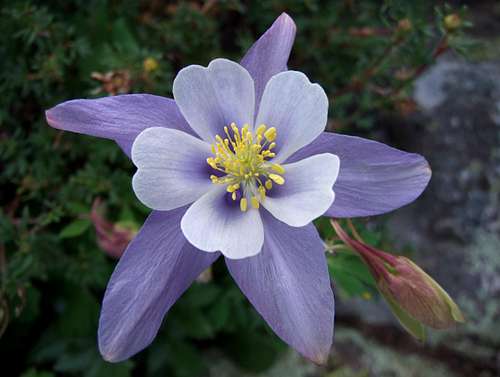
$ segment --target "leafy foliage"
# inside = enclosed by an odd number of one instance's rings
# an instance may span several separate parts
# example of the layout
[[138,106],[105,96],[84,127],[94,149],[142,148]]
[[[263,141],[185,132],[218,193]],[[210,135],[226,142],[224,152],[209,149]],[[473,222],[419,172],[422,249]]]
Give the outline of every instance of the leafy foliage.
[[[0,161],[0,203],[0,330],[5,330],[0,347],[3,360],[2,373],[26,377],[81,376],[89,377],[128,376],[135,370],[136,375],[191,377],[203,375],[207,369],[205,350],[217,348],[245,369],[263,371],[277,359],[284,346],[267,328],[230,279],[221,261],[213,267],[213,279],[207,283],[195,283],[173,308],[155,344],[131,361],[115,365],[104,362],[96,349],[96,331],[100,301],[115,262],[99,249],[89,216],[93,199],[103,197],[112,221],[140,226],[148,212],[135,198],[130,183],[133,166],[115,144],[109,141],[57,131],[46,126],[43,110],[70,98],[93,97],[128,92],[146,92],[169,96],[173,77],[180,67],[193,63],[205,64],[218,55],[237,59],[283,10],[289,12],[297,21],[298,35],[290,66],[304,71],[323,86],[335,101],[331,115],[331,127],[364,134],[371,130],[379,113],[388,110],[407,111],[412,104],[405,92],[409,85],[443,49],[459,47],[460,38],[449,38],[450,30],[442,27],[444,14],[437,17],[437,25],[428,22],[433,2],[383,1],[284,1],[246,2],[238,0],[195,2],[77,0],[42,2],[31,0],[14,0],[0,5]],[[330,260],[331,273],[342,291],[349,296],[365,294],[373,284],[364,266],[352,254],[340,253]],[[328,225],[318,223],[322,233],[329,232]]]

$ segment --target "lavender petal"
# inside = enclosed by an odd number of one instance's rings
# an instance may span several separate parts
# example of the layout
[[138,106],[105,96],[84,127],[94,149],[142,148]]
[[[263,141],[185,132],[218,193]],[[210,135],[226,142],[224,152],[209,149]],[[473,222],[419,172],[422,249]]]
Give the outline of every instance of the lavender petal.
[[206,159],[211,153],[210,145],[202,140],[181,131],[159,127],[153,127],[141,132],[134,142],[132,149],[132,160],[138,169],[133,178],[132,184],[135,194],[141,202],[150,208],[158,210],[171,210],[192,203],[213,187],[209,178],[210,174]]
[[191,205],[181,220],[181,228],[188,241],[199,249],[209,252],[219,251],[226,257],[234,259],[246,258],[255,255],[260,252],[264,241],[264,233],[262,221],[259,210],[250,207],[246,212],[241,212],[239,203],[230,199],[225,186],[215,185],[212,189]]
[[267,195],[262,204],[273,216],[287,224],[296,227],[301,227],[306,225],[327,211],[333,202],[335,197],[332,187],[339,173],[339,160],[337,156],[329,153],[325,153],[312,156],[294,163],[282,165],[285,170],[285,185],[274,185]]
[[276,146],[273,151],[277,154],[273,161],[280,163],[284,161],[295,152],[315,140],[325,129],[328,117],[328,99],[323,89],[317,84],[311,83],[305,74],[297,71],[286,71],[273,76],[266,85],[262,98],[259,112],[256,119],[256,125],[264,124],[269,126],[275,127],[277,131]]
[[173,94],[176,102],[185,118],[200,137],[211,144],[217,134],[224,137],[224,126],[228,126],[234,122],[238,127],[242,127],[246,124],[253,125],[254,113],[254,85],[251,77],[247,70],[237,63],[226,59],[214,59],[206,68],[199,65],[191,65],[182,69],[177,75],[173,84]]

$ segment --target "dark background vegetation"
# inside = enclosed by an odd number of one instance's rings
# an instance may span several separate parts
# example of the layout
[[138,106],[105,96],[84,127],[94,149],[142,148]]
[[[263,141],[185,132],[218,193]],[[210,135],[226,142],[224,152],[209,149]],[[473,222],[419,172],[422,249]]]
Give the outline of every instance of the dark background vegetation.
[[[238,60],[257,37],[285,10],[296,20],[298,32],[289,67],[303,71],[313,80],[321,84],[332,100],[328,129],[375,138],[399,147],[416,146],[405,137],[415,126],[412,116],[419,108],[411,96],[412,84],[443,55],[451,53],[455,56],[476,48],[470,37],[490,36],[499,19],[492,18],[494,2],[477,2],[471,11],[480,13],[482,27],[464,35],[469,14],[458,1],[450,6],[434,1],[373,0],[303,1],[280,0],[247,2],[242,0],[200,1],[63,0],[55,1],[15,0],[0,4],[0,334],[0,375],[31,377],[76,376],[94,377],[157,376],[190,377],[224,374],[213,366],[228,361],[228,376],[268,372],[290,357],[286,347],[267,327],[239,291],[219,261],[203,279],[193,285],[171,311],[154,345],[129,361],[115,365],[104,362],[97,351],[96,332],[100,303],[107,281],[117,261],[108,255],[117,249],[106,250],[96,233],[96,218],[90,216],[93,203],[100,197],[100,214],[128,234],[139,227],[149,212],[135,198],[129,181],[135,169],[114,142],[54,130],[45,123],[44,110],[68,99],[141,92],[170,96],[172,80],[179,69],[192,63],[207,65],[215,56]],[[372,280],[356,256],[339,253],[328,257],[339,303],[378,301]],[[332,377],[382,375],[369,366],[350,361],[357,358],[344,349],[335,356],[335,349],[329,366],[313,369],[297,357],[284,367],[281,376],[323,375]],[[358,318],[340,314],[338,324],[358,332],[341,334],[339,341],[358,336],[390,343],[408,337],[395,327],[360,327]],[[387,221],[371,222],[359,219],[356,224],[367,242],[385,249],[394,248],[394,240],[387,231]],[[402,341],[411,352],[427,353],[431,361],[447,357],[457,364],[461,354],[430,351],[423,346]],[[330,245],[333,234],[326,221],[318,221],[321,233]],[[419,253],[405,237],[399,252]],[[461,20],[457,29],[443,20],[452,13]],[[470,361],[475,373],[483,369],[473,356]],[[421,376],[410,372],[391,375]],[[484,367],[491,374],[494,366]]]

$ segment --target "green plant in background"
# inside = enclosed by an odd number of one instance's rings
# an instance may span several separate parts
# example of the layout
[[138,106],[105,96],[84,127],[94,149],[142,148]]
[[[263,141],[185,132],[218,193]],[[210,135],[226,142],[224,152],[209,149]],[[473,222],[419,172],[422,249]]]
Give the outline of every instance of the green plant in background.
[[[180,66],[195,63],[207,64],[216,55],[236,59],[282,10],[291,13],[300,29],[290,65],[299,66],[323,85],[332,99],[331,128],[366,134],[372,131],[379,115],[386,111],[409,112],[414,108],[406,92],[414,79],[445,50],[462,48],[463,11],[444,8],[436,12],[436,22],[431,24],[432,2],[380,1],[297,2],[289,1],[254,2],[250,5],[239,1],[182,2],[166,5],[162,1],[143,2],[79,1],[53,1],[49,6],[33,1],[14,1],[1,6],[0,43],[0,159],[0,270],[2,275],[0,297],[0,329],[4,331],[0,346],[2,357],[13,362],[3,365],[7,375],[42,376],[65,375],[105,376],[129,376],[134,369],[141,375],[198,376],[206,372],[205,350],[216,348],[246,369],[266,370],[285,348],[271,333],[236,288],[220,263],[214,265],[209,281],[195,284],[179,301],[154,346],[133,360],[119,365],[111,365],[102,361],[95,347],[98,312],[103,290],[115,263],[99,246],[90,215],[93,201],[100,196],[107,207],[107,215],[112,223],[127,224],[132,229],[142,223],[148,211],[135,199],[130,187],[131,164],[111,142],[57,132],[45,126],[43,111],[57,103],[86,93],[90,97],[138,91],[170,96],[172,79]],[[351,296],[374,294],[373,281],[357,257],[339,253],[330,260],[331,273],[342,291]],[[317,225],[327,238],[330,226],[321,222]],[[376,232],[371,235],[379,240],[382,233]]]

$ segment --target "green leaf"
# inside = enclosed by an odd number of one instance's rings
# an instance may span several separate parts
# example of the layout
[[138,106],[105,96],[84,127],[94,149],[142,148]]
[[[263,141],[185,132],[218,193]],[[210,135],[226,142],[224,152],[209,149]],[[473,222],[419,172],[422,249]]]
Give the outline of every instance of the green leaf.
[[45,371],[37,371],[37,370],[32,368],[22,374],[20,377],[55,377],[55,375],[53,373]]
[[221,289],[214,284],[206,284],[194,283],[185,294],[186,298],[185,301],[189,301],[190,305],[195,308],[199,308],[210,305],[214,302],[221,292]]
[[211,323],[215,330],[219,330],[224,328],[230,317],[231,305],[230,296],[226,295],[215,301],[215,303],[208,309],[208,315],[211,321]]
[[76,237],[82,234],[90,227],[91,223],[92,222],[88,219],[79,219],[74,221],[62,229],[62,230],[59,234],[59,238],[63,239]]
[[90,212],[89,206],[83,203],[78,202],[74,201],[76,202],[72,202],[66,203],[66,208],[74,215],[85,214]]
[[199,351],[193,346],[190,343],[177,341],[170,341],[168,347],[167,352],[166,352],[175,372],[175,377],[196,377],[206,375],[206,367],[203,359]]
[[328,255],[328,267],[333,280],[348,297],[357,296],[363,296],[374,291],[376,284],[370,272],[366,266],[358,256],[354,254],[345,252],[338,253],[333,255],[331,254]]
[[78,290],[75,286],[74,293],[63,302],[65,310],[57,323],[62,334],[72,334],[72,336],[79,336],[83,337],[87,335],[93,335],[97,329],[97,323],[99,312],[99,304],[94,296],[92,296],[89,292],[82,290]]
[[262,334],[254,332],[241,332],[224,341],[224,350],[229,357],[242,368],[252,372],[258,373],[266,370],[272,366],[286,347],[275,337],[270,334]]
[[170,327],[175,328],[175,331],[189,338],[196,339],[209,339],[214,337],[215,333],[214,329],[209,318],[206,314],[206,309],[197,309],[183,305],[178,305],[171,314],[169,318]]

